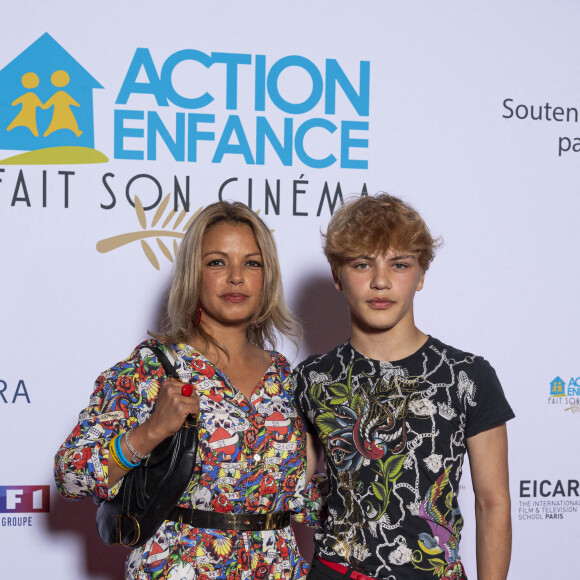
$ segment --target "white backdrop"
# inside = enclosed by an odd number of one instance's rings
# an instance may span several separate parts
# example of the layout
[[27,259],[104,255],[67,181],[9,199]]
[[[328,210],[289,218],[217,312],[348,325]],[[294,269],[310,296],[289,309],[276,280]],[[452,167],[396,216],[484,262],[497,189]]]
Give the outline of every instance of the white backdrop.
[[[580,361],[578,350],[578,217],[580,210],[580,147],[579,4],[565,0],[494,2],[292,2],[101,2],[97,5],[34,1],[4,4],[0,24],[0,512],[0,553],[19,558],[5,573],[15,580],[35,577],[107,580],[121,577],[124,549],[101,546],[95,531],[92,502],[66,503],[57,495],[52,478],[52,456],[72,428],[99,372],[123,357],[156,326],[173,265],[167,257],[186,222],[168,218],[178,183],[184,197],[188,179],[190,213],[220,198],[250,202],[276,233],[289,305],[304,320],[305,340],[299,353],[284,349],[296,362],[312,352],[328,350],[347,337],[345,311],[320,251],[320,233],[329,219],[338,184],[343,195],[384,190],[409,200],[444,241],[415,305],[419,328],[457,347],[484,355],[495,367],[518,418],[509,425],[514,544],[510,578],[578,578],[574,557],[580,524],[578,431],[580,424]],[[472,496],[467,476],[461,504],[466,521],[462,550],[470,578],[476,578]],[[132,204],[137,194],[146,207],[159,202],[157,184],[172,202],[156,216],[157,206],[145,212],[143,224]],[[266,181],[275,200],[279,183],[279,210],[266,200]],[[264,133],[269,127],[280,142],[276,149]],[[312,553],[308,534],[301,535],[304,553]]]

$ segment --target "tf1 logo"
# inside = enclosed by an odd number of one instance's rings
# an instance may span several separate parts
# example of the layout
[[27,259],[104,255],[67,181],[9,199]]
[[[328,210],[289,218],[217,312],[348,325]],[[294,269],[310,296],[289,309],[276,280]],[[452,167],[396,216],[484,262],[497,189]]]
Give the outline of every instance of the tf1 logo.
[[50,486],[0,486],[0,513],[36,513],[49,512],[50,496]]

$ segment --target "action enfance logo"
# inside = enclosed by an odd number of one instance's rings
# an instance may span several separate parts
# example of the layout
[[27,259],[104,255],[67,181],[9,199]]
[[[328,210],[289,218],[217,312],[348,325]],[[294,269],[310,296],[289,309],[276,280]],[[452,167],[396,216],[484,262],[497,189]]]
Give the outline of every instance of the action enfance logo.
[[94,149],[93,90],[102,87],[70,54],[46,32],[0,71],[0,149],[25,151],[1,161],[3,165],[55,164],[70,163],[79,164],[108,162],[107,156]]
[[580,377],[571,377],[567,384],[560,376],[556,376],[549,384],[550,386],[548,402],[549,405],[563,405],[565,411],[570,411],[573,413],[580,413]]
[[[320,65],[305,57],[291,54],[270,63],[265,55],[212,52],[184,49],[168,56],[161,66],[156,64],[149,48],[137,48],[119,91],[114,112],[114,158],[126,160],[157,160],[159,143],[175,161],[221,163],[225,156],[241,159],[248,165],[265,165],[267,157],[277,158],[285,166],[292,166],[296,160],[311,168],[323,169],[336,164],[345,169],[367,169],[370,91],[370,61],[360,61],[358,71],[347,73],[336,59],[328,58]],[[7,164],[101,163],[109,160],[94,147],[93,91],[104,87],[46,32],[0,71],[0,149],[26,151],[2,161]],[[209,87],[198,86],[186,72],[189,67],[201,67],[226,84],[224,88],[210,93]],[[198,96],[190,96],[189,91],[202,91]]]

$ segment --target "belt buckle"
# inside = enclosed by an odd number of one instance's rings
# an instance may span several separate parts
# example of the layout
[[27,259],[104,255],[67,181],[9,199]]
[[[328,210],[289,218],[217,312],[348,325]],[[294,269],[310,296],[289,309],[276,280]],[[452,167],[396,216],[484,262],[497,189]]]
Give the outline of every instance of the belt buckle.
[[277,513],[275,512],[269,512],[264,515],[266,516],[263,525],[264,529],[269,530],[274,529],[274,528],[276,521],[276,517]]
[[224,514],[227,519],[232,518],[230,524],[233,529],[245,530],[250,529],[250,521],[247,517],[247,514]]

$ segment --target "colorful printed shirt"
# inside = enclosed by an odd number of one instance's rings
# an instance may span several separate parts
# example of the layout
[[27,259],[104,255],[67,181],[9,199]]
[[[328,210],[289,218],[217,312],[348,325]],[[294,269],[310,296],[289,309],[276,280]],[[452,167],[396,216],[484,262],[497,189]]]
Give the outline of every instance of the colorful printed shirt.
[[[178,505],[203,510],[239,513],[260,513],[284,510],[300,512],[297,521],[316,520],[317,487],[310,483],[305,491],[305,458],[306,438],[303,421],[295,409],[289,364],[281,354],[271,351],[272,362],[249,400],[231,384],[228,378],[191,346],[184,344],[171,345],[178,355],[176,367],[182,380],[193,385],[200,398],[199,440],[196,470]],[[305,578],[309,566],[300,556],[291,527],[266,531],[226,531],[203,529],[166,521],[145,545],[132,551],[127,561],[126,578],[140,579],[153,578],[216,580]],[[55,479],[60,492],[66,499],[76,499],[90,495],[107,500],[115,496],[123,481],[108,490],[107,479],[109,458],[108,443],[117,433],[126,431],[145,421],[153,410],[160,384],[165,378],[163,369],[147,345],[161,343],[147,340],[137,347],[130,357],[103,373],[97,380],[89,405],[80,415],[79,422],[56,455]]]
[[384,362],[368,359],[347,342],[324,355],[307,358],[295,371],[295,394],[298,406],[306,419],[307,429],[317,434],[324,445],[330,488],[327,500],[329,517],[315,536],[316,550],[324,559],[348,565],[375,578],[388,580],[434,578],[460,580],[466,578],[458,551],[463,521],[457,499],[467,438],[505,422],[514,417],[494,370],[483,358],[455,349],[431,337],[418,352],[400,361]]

